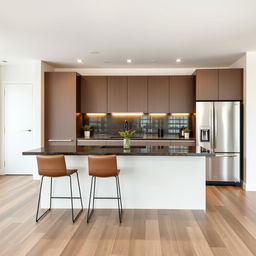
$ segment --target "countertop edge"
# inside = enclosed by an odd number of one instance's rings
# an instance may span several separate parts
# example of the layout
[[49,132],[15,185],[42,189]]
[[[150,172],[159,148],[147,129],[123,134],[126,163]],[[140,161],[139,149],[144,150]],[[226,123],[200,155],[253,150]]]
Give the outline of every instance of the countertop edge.
[[169,153],[171,152],[165,153],[153,153],[155,152],[149,153],[127,152],[97,152],[92,151],[88,153],[88,152],[41,152],[31,151],[33,152],[24,152],[21,154],[25,156],[40,155],[57,155],[84,156],[82,155],[86,156],[91,154],[96,155],[110,155],[114,154],[118,156],[165,156],[183,156],[202,157],[206,157],[215,156],[215,153],[206,153],[208,152],[202,153],[181,153],[183,152],[177,153]]

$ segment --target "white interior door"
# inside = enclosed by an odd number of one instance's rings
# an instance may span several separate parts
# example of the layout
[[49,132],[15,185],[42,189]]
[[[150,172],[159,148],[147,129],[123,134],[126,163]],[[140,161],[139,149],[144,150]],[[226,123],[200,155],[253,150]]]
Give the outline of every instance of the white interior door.
[[9,85],[4,87],[4,123],[5,133],[4,140],[5,144],[4,161],[4,174],[31,174],[31,165],[30,160],[24,156],[22,156],[22,152],[28,150],[32,149],[33,144],[32,113],[32,84],[25,85],[21,84],[22,85]]

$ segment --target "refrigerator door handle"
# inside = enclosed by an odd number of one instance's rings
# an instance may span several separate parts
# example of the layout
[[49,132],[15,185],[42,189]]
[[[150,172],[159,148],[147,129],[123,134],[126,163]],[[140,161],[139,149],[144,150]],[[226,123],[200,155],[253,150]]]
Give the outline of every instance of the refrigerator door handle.
[[214,147],[216,150],[216,138],[218,135],[218,123],[217,112],[215,106],[214,107],[214,145],[215,143]]
[[216,146],[215,143],[216,138],[215,137],[215,125],[214,127],[215,123],[215,107],[213,102],[212,105],[212,112],[211,110],[212,122],[211,126],[212,128],[212,149],[214,150]]

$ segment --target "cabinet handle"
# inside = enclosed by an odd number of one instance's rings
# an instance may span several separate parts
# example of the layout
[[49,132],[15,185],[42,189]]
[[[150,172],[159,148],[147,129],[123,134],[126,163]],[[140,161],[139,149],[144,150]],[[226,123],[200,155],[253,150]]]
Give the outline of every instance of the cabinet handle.
[[48,139],[48,142],[72,142],[72,139]]

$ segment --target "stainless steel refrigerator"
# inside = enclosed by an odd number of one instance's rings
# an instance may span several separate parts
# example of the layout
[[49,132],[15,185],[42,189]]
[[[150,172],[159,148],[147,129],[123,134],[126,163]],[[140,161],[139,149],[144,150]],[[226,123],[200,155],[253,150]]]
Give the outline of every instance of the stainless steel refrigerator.
[[196,127],[197,145],[212,151],[216,153],[216,156],[207,158],[206,175],[206,179],[208,183],[222,184],[229,183],[240,183],[240,149],[241,125],[240,121],[241,117],[240,102],[237,101],[233,102],[196,102]]

